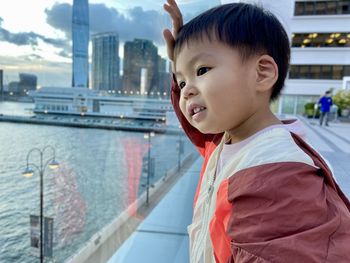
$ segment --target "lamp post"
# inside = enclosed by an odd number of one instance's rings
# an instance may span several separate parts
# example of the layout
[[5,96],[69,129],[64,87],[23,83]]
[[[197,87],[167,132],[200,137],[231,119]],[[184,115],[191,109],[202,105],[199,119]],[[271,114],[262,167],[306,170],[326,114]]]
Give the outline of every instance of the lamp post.
[[[27,162],[26,168],[22,175],[26,177],[31,177],[34,173],[34,171],[29,167],[33,167],[39,172],[40,178],[40,249],[40,262],[43,263],[44,256],[43,253],[43,177],[45,169],[48,165],[51,169],[55,169],[58,168],[59,164],[55,160],[55,149],[51,146],[45,146],[41,151],[40,149],[35,147],[31,149],[28,153],[26,158]],[[29,163],[29,158],[32,152],[38,152],[40,157],[40,164],[39,166],[33,163]],[[44,159],[43,159],[45,151],[49,149],[52,150],[53,154],[51,158],[49,158],[44,164]]]
[[147,172],[146,195],[146,204],[150,203],[149,202],[149,193],[150,179],[151,161],[151,137],[154,137],[155,135],[155,133],[153,132],[149,132],[149,133],[144,135],[144,138],[147,139],[148,139],[148,149],[149,147],[148,154]]

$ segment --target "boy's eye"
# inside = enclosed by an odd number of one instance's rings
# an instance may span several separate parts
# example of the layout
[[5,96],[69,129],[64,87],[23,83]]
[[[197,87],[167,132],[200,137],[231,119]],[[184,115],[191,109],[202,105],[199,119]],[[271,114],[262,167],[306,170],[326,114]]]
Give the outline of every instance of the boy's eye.
[[209,67],[202,67],[198,69],[197,72],[197,76],[200,76],[208,72],[210,69]]
[[180,81],[178,84],[178,86],[181,88],[179,89],[183,89],[185,87],[186,83],[184,81]]

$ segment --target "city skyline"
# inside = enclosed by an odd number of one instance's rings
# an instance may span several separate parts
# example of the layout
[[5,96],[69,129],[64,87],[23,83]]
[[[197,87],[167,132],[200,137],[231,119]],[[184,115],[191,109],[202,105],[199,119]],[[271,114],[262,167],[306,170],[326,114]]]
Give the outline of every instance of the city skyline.
[[[0,67],[4,72],[4,85],[12,81],[18,81],[18,73],[28,73],[38,75],[38,86],[71,86],[72,48],[72,34],[71,29],[73,0],[37,0],[33,2],[14,0],[9,3],[0,2]],[[163,28],[172,26],[170,20],[162,8],[163,2],[152,0],[139,0],[131,1],[95,0],[89,0],[90,22],[90,35],[97,33],[109,31],[116,31],[120,37],[120,44],[119,57],[123,58],[123,47],[125,42],[138,38],[150,40],[156,44],[162,57],[166,58],[166,53],[162,33]],[[194,15],[210,7],[220,4],[218,0],[203,1],[197,0],[183,0],[178,2],[184,13],[185,21]],[[92,49],[90,40],[89,47],[89,60],[91,73],[91,59]]]

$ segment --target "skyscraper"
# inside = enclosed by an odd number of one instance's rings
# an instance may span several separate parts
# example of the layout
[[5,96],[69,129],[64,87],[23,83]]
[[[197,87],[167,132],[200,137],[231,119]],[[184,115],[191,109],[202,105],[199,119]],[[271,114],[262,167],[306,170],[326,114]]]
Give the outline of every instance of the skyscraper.
[[89,87],[89,73],[88,54],[89,32],[89,13],[88,0],[74,0],[73,5],[72,29],[73,55],[73,61],[72,84],[73,87]]
[[3,70],[0,69],[0,101],[3,100]]
[[133,41],[129,41],[125,43],[124,48],[123,79],[123,89],[126,94],[138,94],[136,93],[145,94],[152,94],[158,90],[158,49],[151,41],[142,39],[136,39]]
[[119,48],[118,34],[113,32],[109,32],[107,33],[102,33],[96,34],[92,36],[92,85],[93,89],[111,91],[116,91],[121,89],[119,81],[120,76],[119,69],[119,63],[120,61],[118,52]]

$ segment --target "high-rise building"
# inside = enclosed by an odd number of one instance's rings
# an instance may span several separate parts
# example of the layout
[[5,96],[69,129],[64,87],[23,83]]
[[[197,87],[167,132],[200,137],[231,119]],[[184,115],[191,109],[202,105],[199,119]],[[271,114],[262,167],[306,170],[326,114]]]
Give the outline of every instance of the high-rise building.
[[119,65],[120,61],[118,52],[119,50],[119,42],[117,33],[110,32],[108,33],[102,33],[96,34],[92,36],[92,88],[99,90],[105,90],[111,93],[115,93],[119,90],[121,90],[120,83],[119,78],[120,80]]
[[3,93],[4,92],[3,87],[3,70],[0,69],[0,100],[1,102],[4,98]]
[[33,74],[21,73],[19,75],[20,82],[19,80],[18,87],[18,95],[26,96],[28,92],[32,90],[36,90],[37,84],[37,76]]
[[136,39],[133,41],[129,41],[125,43],[124,48],[123,81],[123,94],[149,94],[153,95],[157,92],[159,83],[158,82],[158,49],[151,41],[142,39]]
[[166,60],[158,56],[158,89],[157,94],[159,94],[163,97],[167,97],[170,95],[169,92],[169,88],[171,84],[171,76],[169,72],[167,72],[166,67]]
[[89,11],[88,0],[74,0],[73,4],[72,23],[72,31],[73,53],[72,83],[72,87],[89,87],[89,70],[88,55],[89,33]]

